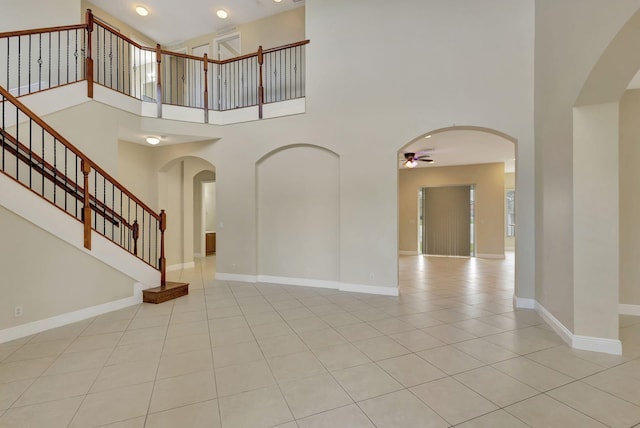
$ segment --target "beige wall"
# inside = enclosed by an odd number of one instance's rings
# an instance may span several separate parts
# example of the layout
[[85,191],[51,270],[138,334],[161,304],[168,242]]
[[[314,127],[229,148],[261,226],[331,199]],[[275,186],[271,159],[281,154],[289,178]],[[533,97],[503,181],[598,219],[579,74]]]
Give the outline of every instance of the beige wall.
[[81,20],[78,22],[85,23],[85,14],[87,9],[91,9],[94,15],[95,16],[105,21],[110,25],[114,27],[126,36],[149,47],[156,47],[157,42],[146,36],[127,24],[108,13],[87,0],[81,0]]
[[418,252],[418,191],[420,187],[434,187],[464,185],[476,185],[476,255],[504,256],[504,163],[499,163],[489,164],[443,167],[433,167],[409,169],[400,169],[399,177],[399,251]]
[[[575,330],[574,320],[573,187],[573,108],[587,77],[607,46],[619,30],[640,5],[640,1],[611,2],[572,0],[559,2],[552,0],[538,0],[536,6],[535,82],[536,172],[536,231],[536,299],[571,331]],[[576,11],[580,11],[580,19],[576,19]]]
[[[261,44],[266,49],[300,41],[305,39],[305,7],[300,7],[276,15],[237,26],[236,31],[240,33],[242,54],[256,52]],[[188,53],[191,53],[193,48],[206,44],[210,44],[210,50],[209,54],[212,58],[215,53],[212,43],[215,38],[223,36],[230,33],[225,33],[219,36],[215,33],[210,33],[187,41],[178,45],[169,47],[173,50],[182,48],[186,48]]]
[[638,166],[640,162],[640,106],[640,90],[634,90],[626,91],[620,103],[620,141],[619,154],[620,180],[619,184],[620,190],[620,304],[640,305],[640,242],[640,170]]
[[[0,330],[132,296],[134,280],[120,273],[89,255],[55,237],[0,206],[0,270],[2,277],[0,288],[3,297],[0,301]],[[13,318],[14,306],[23,305],[24,315],[18,318]]]
[[161,209],[158,205],[158,180],[154,160],[156,151],[151,147],[120,140],[118,143],[118,175],[116,179],[140,199],[157,212]]
[[[3,0],[1,5],[2,7],[2,13],[0,13],[0,32],[22,30],[58,26],[74,25],[84,22],[77,20],[80,15],[80,4],[78,0],[58,0],[54,1],[44,0],[32,0],[28,1],[20,0]],[[35,9],[39,12],[34,13]]]

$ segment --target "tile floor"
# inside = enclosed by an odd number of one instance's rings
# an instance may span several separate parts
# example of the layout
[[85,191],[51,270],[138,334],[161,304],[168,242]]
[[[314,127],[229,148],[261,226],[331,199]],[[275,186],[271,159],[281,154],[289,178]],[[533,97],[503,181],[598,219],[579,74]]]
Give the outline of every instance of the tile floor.
[[191,282],[191,295],[159,305],[144,304],[0,345],[0,427],[265,427],[465,427],[631,427],[640,425],[640,317],[620,317],[624,356],[615,356],[570,350],[531,310],[512,310],[513,261],[426,257],[402,257],[400,261],[401,297],[386,297],[289,286],[259,285],[214,281],[215,258],[200,259],[195,269],[171,274],[172,278]]

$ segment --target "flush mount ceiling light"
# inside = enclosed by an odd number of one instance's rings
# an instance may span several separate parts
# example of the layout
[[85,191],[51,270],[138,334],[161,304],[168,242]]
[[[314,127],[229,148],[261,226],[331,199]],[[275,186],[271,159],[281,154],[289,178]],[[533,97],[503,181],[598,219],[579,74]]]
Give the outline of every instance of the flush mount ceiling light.
[[222,9],[220,9],[216,11],[216,15],[221,19],[226,19],[228,16],[228,12]]
[[147,16],[149,12],[147,8],[141,5],[135,7],[136,13],[137,13],[141,16]]
[[428,134],[430,135],[427,135],[423,138],[427,139],[432,137],[432,135]]
[[273,0],[274,2],[279,3],[283,0]]
[[155,137],[151,136],[146,138],[146,142],[151,145],[155,145],[159,144],[160,140],[158,137]]

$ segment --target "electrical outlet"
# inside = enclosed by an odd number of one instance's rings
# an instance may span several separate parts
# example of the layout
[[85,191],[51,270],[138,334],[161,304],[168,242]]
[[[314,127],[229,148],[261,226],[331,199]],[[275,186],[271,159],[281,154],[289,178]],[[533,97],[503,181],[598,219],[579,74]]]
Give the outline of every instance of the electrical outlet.
[[14,308],[14,317],[22,317],[23,315],[23,306],[21,305],[19,305]]

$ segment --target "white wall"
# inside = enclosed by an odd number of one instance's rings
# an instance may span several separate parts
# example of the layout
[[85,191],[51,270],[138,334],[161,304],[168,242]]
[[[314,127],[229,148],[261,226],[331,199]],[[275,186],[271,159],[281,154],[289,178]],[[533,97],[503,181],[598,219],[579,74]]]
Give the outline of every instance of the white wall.
[[0,32],[59,26],[73,25],[83,23],[79,20],[80,14],[80,2],[77,0],[58,0],[54,1],[46,0],[2,0],[2,12],[0,15]]
[[215,182],[209,182],[207,183],[203,183],[204,194],[203,197],[203,203],[205,208],[205,212],[204,225],[205,231],[215,232],[216,228],[216,186]]

